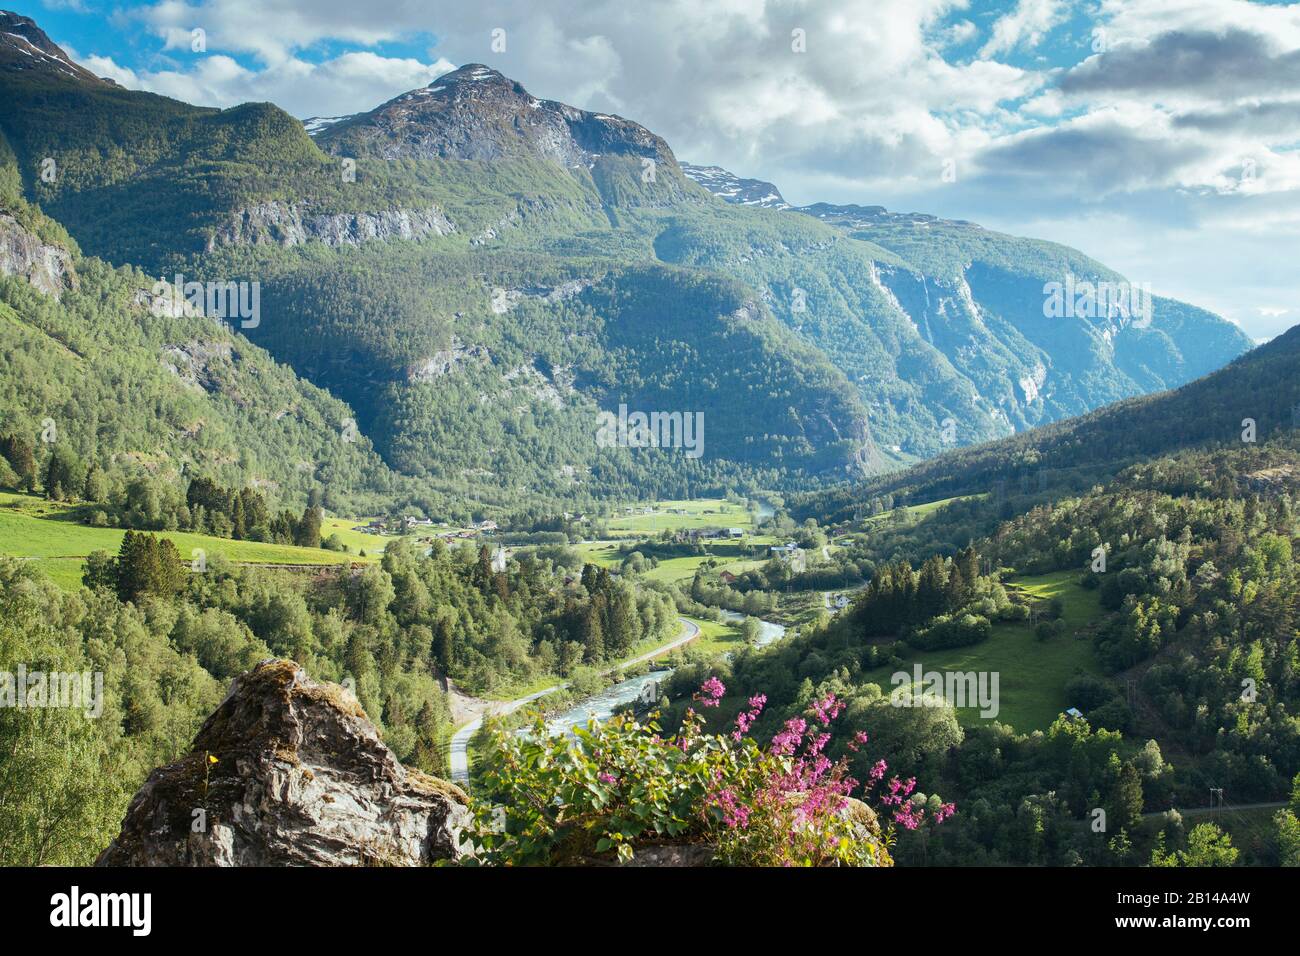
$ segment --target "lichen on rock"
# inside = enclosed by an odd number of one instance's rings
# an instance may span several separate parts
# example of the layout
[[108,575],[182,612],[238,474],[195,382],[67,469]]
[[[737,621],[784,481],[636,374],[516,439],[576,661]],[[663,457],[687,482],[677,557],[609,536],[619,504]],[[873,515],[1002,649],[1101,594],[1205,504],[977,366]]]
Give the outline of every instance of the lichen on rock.
[[337,685],[314,681],[293,661],[270,660],[234,680],[224,701],[199,730],[187,757],[152,772],[130,804],[119,835],[98,857],[99,866],[294,866],[421,865],[461,856],[460,831],[466,820],[468,797],[456,786],[402,766],[383,742],[353,695]]

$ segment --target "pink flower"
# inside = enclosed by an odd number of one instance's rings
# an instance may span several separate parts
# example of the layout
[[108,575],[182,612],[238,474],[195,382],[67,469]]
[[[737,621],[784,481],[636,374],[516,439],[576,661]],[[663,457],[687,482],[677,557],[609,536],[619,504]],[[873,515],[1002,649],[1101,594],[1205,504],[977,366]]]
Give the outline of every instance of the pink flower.
[[771,744],[772,752],[781,755],[792,754],[802,740],[807,726],[806,721],[802,718],[790,718],[786,722],[783,730],[773,737]]
[[702,707],[717,707],[720,699],[724,696],[726,689],[718,677],[714,676],[707,679],[701,686],[695,697]]
[[813,703],[812,708],[818,722],[824,725],[835,719],[843,711],[843,705],[833,693],[828,695],[820,701]]
[[766,695],[758,694],[749,699],[749,710],[740,712],[736,719],[736,730],[732,731],[732,736],[735,741],[739,742],[744,734],[748,732],[761,713],[767,701]]

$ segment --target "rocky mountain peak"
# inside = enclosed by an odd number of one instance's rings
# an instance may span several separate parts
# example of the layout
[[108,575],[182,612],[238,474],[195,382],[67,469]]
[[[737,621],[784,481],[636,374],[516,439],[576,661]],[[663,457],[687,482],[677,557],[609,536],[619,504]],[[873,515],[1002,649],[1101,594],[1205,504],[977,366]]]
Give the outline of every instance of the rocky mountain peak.
[[60,47],[52,41],[31,18],[9,11],[0,11],[0,69],[44,71],[73,79],[108,84],[113,82],[100,78],[72,61]]
[[706,166],[684,163],[680,165],[686,176],[719,198],[733,204],[782,209],[791,208],[775,185],[767,181],[741,177],[719,166],[714,165]]
[[418,865],[460,855],[460,830],[467,817],[465,794],[453,785],[400,765],[353,696],[338,685],[315,682],[293,661],[269,660],[234,680],[225,699],[201,727],[187,757],[152,772],[131,802],[119,835],[96,860],[99,866]]
[[525,157],[543,158],[570,167],[591,167],[600,157],[609,155],[648,158],[676,170],[678,164],[666,142],[642,126],[618,116],[582,110],[559,102],[534,97],[518,82],[483,64],[467,64],[424,87],[406,92],[371,111],[349,117],[314,130],[317,142],[327,149],[354,150],[386,158],[446,158],[485,161]]

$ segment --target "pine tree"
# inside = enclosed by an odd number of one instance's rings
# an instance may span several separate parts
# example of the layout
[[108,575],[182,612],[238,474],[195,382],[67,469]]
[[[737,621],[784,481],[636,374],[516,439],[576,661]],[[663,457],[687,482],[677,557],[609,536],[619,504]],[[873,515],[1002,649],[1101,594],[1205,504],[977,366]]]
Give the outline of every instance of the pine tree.
[[477,560],[473,574],[473,583],[485,596],[490,593],[493,582],[493,572],[491,566],[490,552],[487,545],[482,545],[478,552]]
[[37,478],[37,468],[33,446],[22,435],[10,434],[0,438],[0,452],[8,462],[19,480],[19,485],[30,492],[35,490]]
[[244,540],[247,536],[247,530],[243,499],[241,495],[234,495],[232,499],[232,511],[231,515],[232,531],[232,537],[236,540]]
[[609,614],[609,626],[606,632],[606,644],[611,657],[622,657],[635,645],[638,638],[639,620],[634,599],[630,591],[625,587],[616,590]]
[[88,468],[82,490],[82,498],[88,502],[97,503],[105,502],[108,497],[108,483],[103,471],[93,462]]
[[452,622],[450,613],[440,613],[435,621],[432,652],[443,674],[449,674],[455,663],[454,627]]
[[308,506],[304,511],[302,517],[296,524],[293,535],[293,543],[303,547],[319,548],[321,544],[321,531],[322,515],[319,507]]
[[601,619],[603,617],[605,601],[603,596],[596,596],[588,604],[584,614],[581,638],[584,649],[584,661],[589,664],[597,664],[605,659],[605,644]]

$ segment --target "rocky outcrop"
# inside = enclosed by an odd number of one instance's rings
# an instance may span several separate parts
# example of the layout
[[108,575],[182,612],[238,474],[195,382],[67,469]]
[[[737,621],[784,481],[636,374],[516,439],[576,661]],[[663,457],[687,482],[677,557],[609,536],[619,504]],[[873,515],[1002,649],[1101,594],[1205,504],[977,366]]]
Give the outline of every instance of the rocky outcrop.
[[516,289],[496,288],[491,290],[490,306],[493,313],[499,315],[507,314],[526,299],[536,300],[545,304],[553,304],[564,301],[578,295],[593,284],[589,279],[567,280],[555,286],[539,286]]
[[12,216],[0,212],[0,274],[18,276],[25,279],[41,292],[58,298],[65,290],[77,288],[77,278],[73,268],[71,254],[63,247],[46,243],[25,228]]
[[354,698],[340,686],[313,681],[293,661],[273,660],[234,680],[223,704],[205,721],[186,758],[153,772],[130,804],[119,834],[96,861],[99,866],[308,866],[419,865],[460,856],[460,832],[467,816],[467,796],[455,786],[400,765]]
[[188,343],[164,346],[161,353],[161,365],[175,376],[189,389],[213,392],[220,390],[220,376],[217,369],[229,367],[234,356],[231,342],[215,342],[193,341]]
[[[1271,495],[1281,494],[1300,486],[1300,469],[1290,465],[1281,465],[1243,474],[1238,481],[1243,487],[1258,494]],[[1293,427],[1300,428],[1300,404],[1293,412]]]
[[396,209],[374,212],[314,213],[306,206],[276,200],[261,203],[238,210],[208,238],[207,251],[225,246],[270,244],[292,246],[315,240],[329,246],[354,246],[369,242],[402,239],[409,240],[446,235],[455,231],[455,226],[439,207],[432,205],[420,210]]
[[407,381],[411,383],[431,381],[451,373],[464,363],[479,363],[491,361],[490,351],[482,345],[464,345],[454,335],[449,348],[437,351],[430,356],[408,366],[406,370]]

